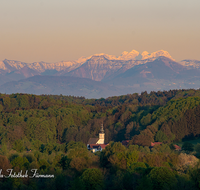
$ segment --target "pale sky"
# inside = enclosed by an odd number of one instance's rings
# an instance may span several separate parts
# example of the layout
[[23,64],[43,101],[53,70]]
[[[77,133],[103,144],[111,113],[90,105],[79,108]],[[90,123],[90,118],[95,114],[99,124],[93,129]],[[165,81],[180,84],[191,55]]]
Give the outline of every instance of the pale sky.
[[53,62],[73,60],[77,59],[82,56],[88,56],[98,53],[105,53],[118,56],[124,51],[130,51],[134,49],[140,52],[147,51],[150,53],[162,49],[168,51],[172,57],[178,61],[185,59],[195,59],[200,60],[200,0],[104,0],[0,0],[0,60],[8,59],[29,62],[43,61],[48,62]]

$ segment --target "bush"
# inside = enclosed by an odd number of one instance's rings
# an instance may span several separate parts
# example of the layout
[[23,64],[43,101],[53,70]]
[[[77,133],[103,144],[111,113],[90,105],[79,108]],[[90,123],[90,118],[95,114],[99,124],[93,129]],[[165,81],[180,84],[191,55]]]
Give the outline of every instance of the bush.
[[100,170],[98,169],[92,168],[94,169],[86,169],[83,173],[80,178],[82,182],[83,186],[85,190],[89,190],[102,189],[103,187],[103,176]]
[[164,189],[167,187],[169,189],[170,189],[176,184],[177,180],[174,173],[169,169],[166,167],[156,167],[152,169],[148,176],[151,181],[153,185],[153,189],[155,190],[159,190]]

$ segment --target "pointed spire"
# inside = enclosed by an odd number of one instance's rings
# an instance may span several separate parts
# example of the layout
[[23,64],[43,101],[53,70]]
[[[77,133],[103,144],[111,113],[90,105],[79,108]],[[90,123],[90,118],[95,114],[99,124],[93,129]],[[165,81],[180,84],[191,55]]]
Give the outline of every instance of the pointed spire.
[[100,133],[104,133],[103,124],[102,122],[101,126]]

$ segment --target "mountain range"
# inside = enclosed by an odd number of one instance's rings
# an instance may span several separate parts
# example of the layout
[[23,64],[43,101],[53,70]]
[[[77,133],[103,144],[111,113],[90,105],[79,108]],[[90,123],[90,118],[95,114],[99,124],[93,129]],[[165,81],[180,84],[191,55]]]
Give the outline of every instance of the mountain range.
[[141,91],[152,91],[189,88],[199,88],[200,82],[200,61],[196,60],[183,60],[179,62],[176,62],[167,51],[161,50],[151,53],[151,54],[145,51],[140,54],[137,50],[133,50],[130,52],[124,52],[118,57],[106,54],[97,54],[87,57],[82,57],[74,61],[63,61],[55,63],[38,62],[28,63],[12,60],[6,60],[0,61],[0,93],[18,93],[45,94],[58,94],[80,96],[84,96],[87,98],[96,98],[120,95],[131,93],[141,93]]

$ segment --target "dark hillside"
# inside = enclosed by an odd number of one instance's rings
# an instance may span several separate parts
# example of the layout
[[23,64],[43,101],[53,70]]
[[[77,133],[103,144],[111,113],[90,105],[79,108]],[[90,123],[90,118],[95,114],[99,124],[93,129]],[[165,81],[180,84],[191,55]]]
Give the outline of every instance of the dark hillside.
[[[179,128],[178,122],[190,122],[184,119],[189,112],[188,110],[192,110],[197,109],[200,103],[200,90],[172,90],[174,91],[154,92],[149,93],[143,92],[141,95],[133,94],[116,97],[112,97],[105,99],[86,99],[83,97],[78,97],[58,95],[44,95],[40,96],[24,94],[17,94],[7,95],[1,94],[0,99],[0,108],[1,114],[0,121],[3,133],[1,139],[8,140],[12,143],[16,140],[25,138],[31,141],[38,140],[44,143],[49,142],[57,142],[61,143],[68,142],[72,140],[86,143],[89,138],[97,136],[102,121],[106,132],[106,142],[113,141],[121,141],[125,139],[131,140],[133,138],[133,143],[144,145],[148,145],[152,141],[156,140],[156,137],[159,130],[163,131],[167,136],[170,142],[184,138],[191,135],[198,137],[199,132],[194,133],[193,129],[184,131],[183,135],[178,134]],[[17,137],[13,137],[9,134],[15,133],[15,129],[21,131]],[[144,143],[134,139],[147,139]],[[44,137],[39,137],[41,133]]]
[[[14,94],[9,95],[5,94],[0,94],[0,168],[2,168],[2,174],[7,175],[6,168],[12,168],[14,172],[28,171],[31,177],[30,168],[35,168],[39,174],[53,174],[55,178],[45,179],[19,178],[15,180],[3,178],[0,179],[0,189],[42,189],[79,189],[88,190],[88,186],[92,189],[112,190],[123,189],[129,190],[133,187],[140,189],[163,189],[167,186],[171,189],[198,189],[199,185],[199,169],[196,165],[199,161],[198,157],[200,154],[200,143],[195,146],[195,153],[193,144],[185,141],[181,147],[186,149],[180,151],[174,150],[174,143],[181,140],[197,139],[200,135],[200,99],[199,90],[173,90],[175,91],[154,92],[148,93],[144,92],[140,95],[134,94],[112,97],[105,99],[86,99],[83,97],[78,97],[58,95],[48,95]],[[87,149],[86,144],[90,138],[97,138],[103,121],[105,136],[105,143],[109,143],[103,151],[99,152],[93,153]],[[130,140],[127,148],[120,142],[123,140]],[[161,142],[163,143],[150,148],[151,142]],[[159,183],[155,185],[158,178]],[[157,177],[162,175],[162,179]]]
[[22,80],[9,82],[0,86],[0,92],[9,94],[14,93],[26,93],[33,94],[31,93],[38,94],[58,94],[78,96],[85,96],[89,98],[96,97],[100,98],[103,97],[107,96],[111,96],[115,94],[120,95],[121,91],[117,88],[98,81],[94,81],[90,79],[74,77],[66,76],[45,76],[37,75],[32,77],[28,78]]

